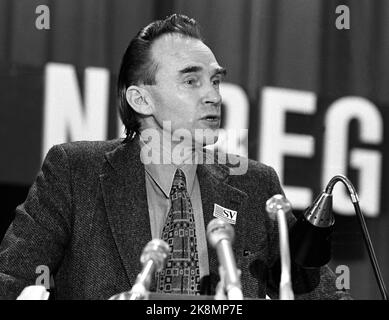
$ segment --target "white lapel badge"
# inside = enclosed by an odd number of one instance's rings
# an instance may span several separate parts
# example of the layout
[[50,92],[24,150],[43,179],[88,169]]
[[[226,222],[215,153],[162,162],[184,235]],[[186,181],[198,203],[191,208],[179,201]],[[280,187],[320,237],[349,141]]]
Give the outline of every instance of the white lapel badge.
[[231,210],[232,209],[225,208],[215,203],[214,206],[213,216],[221,219],[231,224],[236,224],[237,215],[237,211]]

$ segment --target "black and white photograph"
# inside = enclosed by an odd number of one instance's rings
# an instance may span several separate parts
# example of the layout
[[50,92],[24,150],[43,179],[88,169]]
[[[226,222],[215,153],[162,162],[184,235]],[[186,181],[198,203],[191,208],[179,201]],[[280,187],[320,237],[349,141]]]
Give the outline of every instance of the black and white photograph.
[[141,313],[145,319],[226,316],[245,318],[258,306],[277,300],[388,300],[389,270],[389,166],[389,1],[377,0],[0,0],[0,300],[145,300]]

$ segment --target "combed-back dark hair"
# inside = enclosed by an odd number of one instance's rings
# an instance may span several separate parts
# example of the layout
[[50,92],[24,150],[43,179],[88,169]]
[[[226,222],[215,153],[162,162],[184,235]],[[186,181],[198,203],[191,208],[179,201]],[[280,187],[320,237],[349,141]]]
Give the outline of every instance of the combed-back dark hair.
[[156,39],[165,34],[172,33],[176,33],[185,36],[201,40],[202,38],[198,23],[193,19],[181,14],[174,14],[167,17],[163,20],[158,20],[151,23],[139,31],[136,36],[132,39],[123,56],[119,73],[117,90],[120,116],[125,127],[126,131],[126,137],[125,141],[132,139],[135,135],[139,133],[140,126],[138,115],[128,103],[126,99],[126,91],[129,86],[142,84],[149,85],[155,84],[155,77],[158,66],[156,62],[152,60],[151,51],[151,45]]

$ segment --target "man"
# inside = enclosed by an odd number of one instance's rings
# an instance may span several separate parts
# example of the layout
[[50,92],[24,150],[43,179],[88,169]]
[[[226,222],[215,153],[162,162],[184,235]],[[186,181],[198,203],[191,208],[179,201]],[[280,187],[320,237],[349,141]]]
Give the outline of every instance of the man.
[[[277,297],[278,285],[278,241],[277,224],[265,213],[265,203],[272,195],[282,193],[277,175],[271,168],[250,160],[228,156],[247,165],[247,170],[239,175],[229,163],[219,163],[223,157],[209,157],[208,153],[203,153],[203,147],[217,140],[220,123],[221,101],[219,85],[226,70],[217,63],[212,52],[201,39],[197,24],[194,20],[182,15],[172,15],[164,20],[154,22],[142,29],[131,42],[123,57],[118,84],[120,114],[126,129],[127,139],[102,142],[77,142],[54,146],[49,152],[25,202],[16,209],[16,216],[0,247],[0,297],[15,299],[25,287],[36,283],[38,266],[47,266],[54,278],[56,299],[106,299],[118,293],[130,290],[141,268],[139,258],[144,247],[152,238],[161,238],[168,242],[170,249],[165,268],[155,274],[151,290],[163,293],[214,294],[218,278],[218,263],[215,251],[207,245],[205,229],[219,207],[236,213],[234,222],[235,235],[234,252],[241,275],[242,289],[245,297]],[[348,295],[336,291],[334,274],[326,267],[315,270],[306,270],[293,266],[294,287],[296,298],[340,299]]]

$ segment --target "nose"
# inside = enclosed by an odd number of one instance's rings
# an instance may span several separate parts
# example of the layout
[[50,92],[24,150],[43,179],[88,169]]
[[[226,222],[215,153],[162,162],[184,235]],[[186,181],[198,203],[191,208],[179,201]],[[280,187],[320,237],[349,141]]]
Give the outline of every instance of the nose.
[[222,98],[220,94],[219,89],[214,87],[215,86],[211,85],[209,86],[208,86],[204,93],[203,98],[203,103],[206,104],[210,104],[215,105],[217,106],[221,104]]

